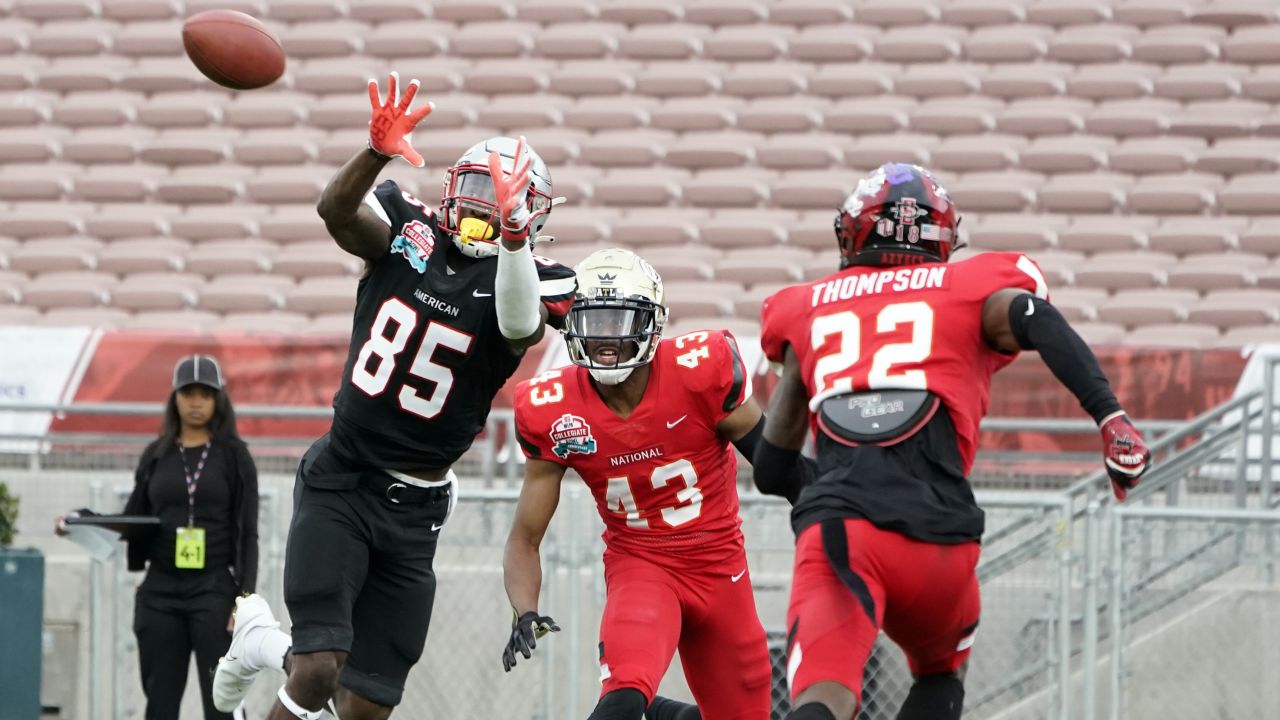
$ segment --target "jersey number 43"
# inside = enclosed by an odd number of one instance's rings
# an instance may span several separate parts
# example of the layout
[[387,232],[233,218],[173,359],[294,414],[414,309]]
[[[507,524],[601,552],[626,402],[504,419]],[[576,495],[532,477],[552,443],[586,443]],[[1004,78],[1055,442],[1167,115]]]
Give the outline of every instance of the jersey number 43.
[[[437,362],[436,353],[441,348],[464,355],[469,353],[474,337],[441,322],[431,321],[427,325],[421,342],[408,370],[408,374],[435,384],[425,396],[405,382],[397,391],[400,408],[426,419],[435,418],[443,410],[454,383],[454,369]],[[386,390],[395,368],[397,357],[403,351],[418,322],[418,312],[395,297],[384,302],[373,323],[369,340],[362,346],[353,368],[351,382],[371,397],[379,395]],[[375,356],[379,358],[371,371],[369,362]],[[388,325],[395,323],[394,332],[388,337]]]

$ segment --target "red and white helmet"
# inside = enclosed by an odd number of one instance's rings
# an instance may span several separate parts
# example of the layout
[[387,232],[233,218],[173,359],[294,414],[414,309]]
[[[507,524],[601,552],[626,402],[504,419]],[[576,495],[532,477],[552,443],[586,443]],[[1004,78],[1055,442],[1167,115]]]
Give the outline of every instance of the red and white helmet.
[[[515,167],[515,154],[519,143],[516,139],[500,136],[487,139],[471,147],[445,172],[439,228],[449,235],[462,253],[473,258],[491,257],[497,255],[499,222],[493,183],[488,164],[490,152],[496,151],[500,157],[504,172],[512,172]],[[527,197],[530,213],[529,228],[531,242],[546,222],[552,205],[552,183],[549,171],[544,161],[526,142],[523,149],[524,157],[530,157],[530,184]]]
[[913,164],[887,163],[863,178],[844,202],[834,220],[834,228],[841,256],[841,268],[857,265],[904,265],[947,261],[953,252],[962,246],[958,234],[959,216],[946,190],[928,170]]

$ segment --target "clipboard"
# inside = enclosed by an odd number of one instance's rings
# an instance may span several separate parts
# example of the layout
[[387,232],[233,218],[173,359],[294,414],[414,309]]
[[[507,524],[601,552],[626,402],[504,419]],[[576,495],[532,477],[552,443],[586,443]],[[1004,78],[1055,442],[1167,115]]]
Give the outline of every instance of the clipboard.
[[131,526],[146,526],[150,525],[159,526],[161,522],[160,518],[155,516],[123,515],[94,515],[86,516],[64,517],[63,522],[67,525],[116,526],[126,525]]

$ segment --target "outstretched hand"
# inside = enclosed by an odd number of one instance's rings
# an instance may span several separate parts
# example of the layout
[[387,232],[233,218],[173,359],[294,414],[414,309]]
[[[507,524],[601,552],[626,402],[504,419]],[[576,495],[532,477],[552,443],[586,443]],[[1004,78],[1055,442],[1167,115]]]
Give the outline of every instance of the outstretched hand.
[[560,627],[550,616],[541,616],[531,611],[518,616],[513,623],[510,638],[504,650],[502,659],[505,671],[509,672],[517,663],[516,653],[518,652],[526,659],[532,658],[532,651],[537,645],[536,640],[551,632],[560,632]]
[[1136,487],[1142,474],[1148,469],[1150,462],[1150,453],[1140,432],[1132,424],[1121,411],[1104,420],[1100,428],[1102,435],[1105,466],[1117,500],[1122,502],[1127,498],[1128,492]]
[[368,85],[371,113],[369,146],[377,153],[387,156],[399,156],[419,168],[424,167],[425,163],[422,157],[410,144],[408,136],[420,122],[434,109],[434,105],[429,102],[412,112],[408,110],[419,89],[419,82],[416,78],[410,82],[403,95],[397,98],[398,74],[394,71],[389,74],[387,100],[382,101],[376,80],[370,79]]
[[532,156],[526,152],[526,139],[520,136],[510,174],[502,169],[502,158],[495,150],[489,154],[489,168],[495,192],[495,199],[500,215],[500,228],[503,239],[509,242],[523,242],[527,240],[530,214],[527,200]]

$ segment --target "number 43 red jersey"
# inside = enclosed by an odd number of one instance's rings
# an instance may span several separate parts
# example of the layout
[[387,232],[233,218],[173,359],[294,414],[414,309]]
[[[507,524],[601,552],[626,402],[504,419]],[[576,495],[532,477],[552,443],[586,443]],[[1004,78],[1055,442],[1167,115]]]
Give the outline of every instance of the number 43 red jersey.
[[637,555],[662,565],[680,568],[713,566],[724,561],[738,571],[743,544],[736,486],[736,461],[734,447],[716,431],[718,423],[750,397],[750,380],[733,337],[728,331],[698,331],[660,342],[650,366],[650,375],[641,401],[628,417],[622,418],[606,406],[594,388],[587,369],[573,365],[547,372],[516,387],[515,418],[520,443],[527,457],[553,462],[575,470],[590,488],[605,526],[603,536],[608,550]]
[[940,397],[954,425],[966,476],[973,465],[980,423],[988,408],[991,376],[1015,357],[995,350],[986,341],[982,326],[982,306],[991,294],[1005,288],[1022,288],[1047,299],[1047,286],[1039,267],[1026,256],[1014,253],[986,253],[962,261],[898,267],[854,266],[811,283],[785,288],[766,300],[762,310],[762,349],[771,361],[782,362],[787,345],[795,349],[809,396],[818,399],[834,394],[880,389],[927,389]]

